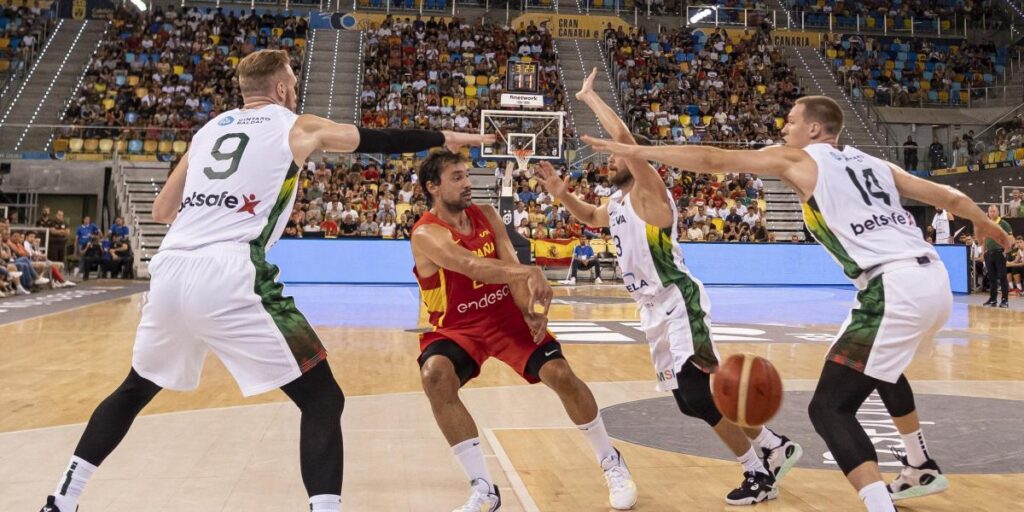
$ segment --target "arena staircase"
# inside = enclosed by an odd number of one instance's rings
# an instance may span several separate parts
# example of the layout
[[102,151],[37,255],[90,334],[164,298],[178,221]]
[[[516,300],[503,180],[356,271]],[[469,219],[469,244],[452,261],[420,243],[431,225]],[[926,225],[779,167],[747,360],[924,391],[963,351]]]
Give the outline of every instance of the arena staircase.
[[810,47],[788,47],[783,50],[788,64],[794,69],[803,92],[809,95],[824,95],[837,101],[843,110],[845,127],[840,138],[841,143],[850,144],[867,153],[885,159],[885,153],[880,146],[884,143],[878,135],[878,129],[868,119],[866,112],[861,112],[861,107],[851,101],[836,82],[833,74],[818,49]]
[[168,168],[155,163],[137,162],[117,162],[114,167],[113,184],[117,209],[124,218],[126,225],[130,227],[130,241],[135,258],[136,277],[143,278],[149,277],[148,266],[151,259],[156,253],[168,229],[167,225],[155,222],[152,218],[153,202],[166,181]]
[[605,102],[613,107],[621,118],[623,114],[613,86],[609,68],[599,41],[585,39],[567,40],[556,40],[555,44],[558,55],[560,72],[565,90],[569,115],[569,124],[575,127],[575,134],[607,137],[607,133],[602,128],[597,118],[585,104],[577,100],[575,96],[594,67],[598,68],[598,76],[595,80],[594,89]]
[[790,187],[777,178],[762,177],[766,206],[765,218],[768,231],[774,233],[778,241],[787,242],[791,240],[792,235],[796,234],[801,241],[805,239],[804,225],[800,200]]
[[331,29],[314,29],[308,43],[304,82],[302,93],[300,112],[321,116],[338,122],[353,123],[358,119],[359,113],[358,97],[360,93],[361,83],[363,32]]
[[92,55],[100,44],[109,25],[108,21],[62,19],[41,50],[37,59],[14,94],[14,98],[0,115],[0,150],[11,151],[47,151],[53,130],[52,125],[60,124],[64,113],[81,82]]
[[490,168],[472,168],[470,171],[470,179],[472,190],[472,199],[474,203],[483,204],[497,205],[499,195],[498,184],[498,180],[495,175],[495,170]]

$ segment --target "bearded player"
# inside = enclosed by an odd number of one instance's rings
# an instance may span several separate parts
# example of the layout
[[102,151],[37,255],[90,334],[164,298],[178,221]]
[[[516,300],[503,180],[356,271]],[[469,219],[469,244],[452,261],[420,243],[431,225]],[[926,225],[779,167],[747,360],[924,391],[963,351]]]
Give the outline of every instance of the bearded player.
[[504,362],[530,383],[543,382],[557,394],[570,417],[587,438],[605,475],[612,508],[626,511],[636,503],[637,491],[623,458],[612,445],[591,390],[573,372],[563,355],[560,345],[546,329],[552,290],[539,267],[519,264],[504,225],[494,207],[474,205],[471,200],[471,183],[466,163],[461,156],[444,150],[429,155],[421,164],[418,177],[431,208],[415,225],[411,239],[416,275],[433,330],[422,335],[419,361],[423,386],[441,430],[470,481],[471,497],[455,512],[495,512],[501,509],[501,496],[486,467],[476,424],[459,397],[460,388],[479,374],[482,364],[492,356]]

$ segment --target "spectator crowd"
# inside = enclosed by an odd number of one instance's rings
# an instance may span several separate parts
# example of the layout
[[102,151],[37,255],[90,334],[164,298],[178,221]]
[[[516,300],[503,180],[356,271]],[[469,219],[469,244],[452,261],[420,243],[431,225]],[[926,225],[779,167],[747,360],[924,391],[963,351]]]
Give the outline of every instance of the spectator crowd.
[[[290,52],[293,68],[300,77],[305,38],[308,30],[307,18],[268,14],[259,15],[243,10],[238,13],[210,8],[179,8],[171,5],[141,14],[132,8],[118,7],[108,36],[94,55],[78,91],[65,114],[64,123],[77,127],[58,130],[58,142],[73,138],[116,140],[129,153],[182,154],[195,129],[220,113],[241,106],[241,97],[233,70],[240,59],[258,49],[285,49]],[[172,141],[187,143],[173,147]],[[63,144],[55,144],[55,150],[63,148]]]
[[614,78],[625,112],[625,118],[634,131],[657,140],[745,147],[769,145],[779,141],[785,115],[801,92],[794,71],[787,65],[781,51],[773,45],[767,28],[747,31],[735,41],[723,30],[717,28],[706,34],[701,30],[681,28],[651,34],[638,28],[633,34],[606,29],[605,38],[613,65]]
[[0,6],[0,76],[27,68],[34,53],[40,49],[46,36],[49,24],[53,19],[53,9],[43,7],[43,3],[36,1],[30,6],[26,5],[18,7],[11,5]]

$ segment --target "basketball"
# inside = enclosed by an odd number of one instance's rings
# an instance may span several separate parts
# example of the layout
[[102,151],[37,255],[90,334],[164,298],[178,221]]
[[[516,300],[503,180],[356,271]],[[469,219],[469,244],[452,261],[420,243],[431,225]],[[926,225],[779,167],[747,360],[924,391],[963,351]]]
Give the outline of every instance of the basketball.
[[712,392],[714,401],[722,415],[732,422],[742,427],[756,427],[767,423],[778,411],[781,405],[783,396],[783,387],[781,379],[774,366],[767,359],[748,353],[730,355],[713,375]]

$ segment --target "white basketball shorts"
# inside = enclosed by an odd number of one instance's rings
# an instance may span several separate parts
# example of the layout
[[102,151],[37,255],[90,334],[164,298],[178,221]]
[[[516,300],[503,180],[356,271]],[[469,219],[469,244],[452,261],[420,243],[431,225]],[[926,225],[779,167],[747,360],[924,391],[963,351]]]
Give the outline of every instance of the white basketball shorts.
[[866,287],[857,294],[857,304],[846,319],[828,353],[827,360],[848,366],[869,376],[890,383],[895,383],[909,365],[921,342],[930,340],[945,323],[951,312],[952,294],[947,272],[940,260],[921,265],[913,260],[887,264],[883,270],[870,276]]
[[283,285],[275,282],[277,268],[265,261],[263,248],[240,243],[219,243],[195,250],[167,250],[159,252],[150,263],[151,283],[143,308],[134,348],[133,367],[140,375],[162,387],[175,390],[191,390],[198,386],[207,350],[212,350],[232,374],[245,396],[259,394],[282,386],[294,380],[326,358],[326,352],[318,337],[290,298],[282,295]]
[[678,388],[676,375],[688,360],[706,372],[713,372],[719,364],[719,355],[712,339],[710,324],[710,303],[702,282],[685,272],[680,280],[664,288],[647,302],[640,304],[641,327],[649,343],[659,391],[670,391]]

